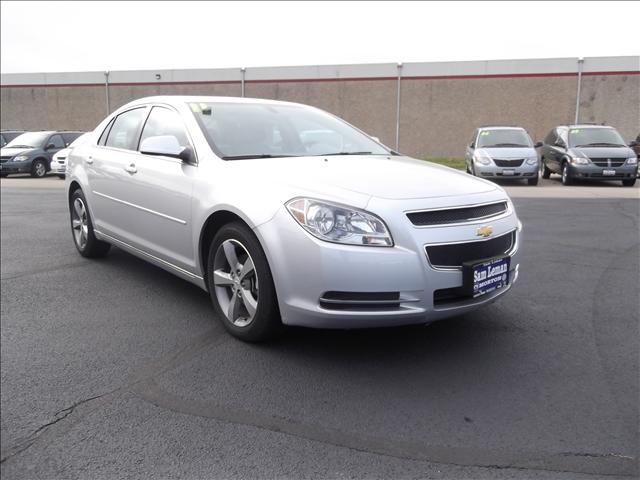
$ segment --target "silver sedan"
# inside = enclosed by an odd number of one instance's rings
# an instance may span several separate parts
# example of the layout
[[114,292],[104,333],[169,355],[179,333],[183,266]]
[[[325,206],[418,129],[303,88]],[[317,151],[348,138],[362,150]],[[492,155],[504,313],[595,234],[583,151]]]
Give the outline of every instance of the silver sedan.
[[501,187],[455,170],[402,156],[335,116],[310,106],[276,101],[220,97],[161,97],[144,98],[125,105],[106,118],[90,135],[88,141],[72,150],[67,162],[66,181],[71,229],[77,250],[85,257],[103,257],[113,244],[209,291],[216,312],[230,333],[252,342],[270,338],[286,325],[343,328],[422,324],[470,311],[507,293],[517,278],[522,228],[509,198]]

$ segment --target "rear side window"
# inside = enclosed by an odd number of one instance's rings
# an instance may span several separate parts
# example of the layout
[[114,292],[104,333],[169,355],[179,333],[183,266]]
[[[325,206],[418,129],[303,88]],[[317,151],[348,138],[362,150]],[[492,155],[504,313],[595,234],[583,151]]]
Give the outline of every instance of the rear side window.
[[63,139],[61,135],[52,135],[49,139],[46,146],[53,144],[54,148],[65,148],[65,144]]
[[4,137],[4,136],[0,134],[0,146],[4,147],[7,143],[7,142]]
[[158,136],[165,136],[170,135],[176,137],[180,146],[184,147],[189,146],[189,143],[185,128],[179,114],[172,110],[162,107],[153,107],[149,116],[144,126],[140,140],[140,146],[146,138]]
[[129,150],[136,150],[137,146],[140,127],[146,112],[146,108],[138,108],[122,113],[116,117],[109,132],[105,145],[111,147]]

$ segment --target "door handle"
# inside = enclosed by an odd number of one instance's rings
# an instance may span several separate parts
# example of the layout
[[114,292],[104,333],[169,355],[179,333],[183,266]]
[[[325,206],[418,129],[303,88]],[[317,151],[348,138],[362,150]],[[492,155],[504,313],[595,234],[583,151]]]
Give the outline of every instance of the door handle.
[[91,156],[87,158],[86,161],[87,164],[93,164],[94,161],[92,157]]
[[126,169],[124,170],[131,174],[135,174],[137,171],[136,165],[133,163],[123,169]]

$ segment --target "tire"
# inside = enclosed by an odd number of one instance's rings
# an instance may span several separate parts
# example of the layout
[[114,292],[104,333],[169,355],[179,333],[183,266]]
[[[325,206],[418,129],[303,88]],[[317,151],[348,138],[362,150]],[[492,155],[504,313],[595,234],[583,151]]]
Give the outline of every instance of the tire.
[[77,189],[72,193],[69,205],[71,230],[74,243],[81,256],[88,258],[97,258],[104,257],[108,252],[111,246],[109,243],[98,240],[95,236],[91,217],[88,209],[86,200],[81,189]]
[[271,273],[266,256],[253,232],[242,222],[234,222],[223,226],[217,233],[210,245],[207,266],[207,284],[214,309],[228,332],[237,338],[249,342],[258,342],[271,339],[278,335],[283,329],[279,312],[276,293]]
[[1,175],[0,173],[0,178],[6,178],[8,175],[9,174],[3,173]]
[[634,186],[636,182],[636,178],[630,178],[632,179],[628,179],[622,180],[622,185],[626,187],[630,187]]
[[527,184],[530,186],[534,186],[538,185],[539,180],[539,176],[537,174],[535,177],[527,179]]
[[37,178],[41,178],[45,176],[47,171],[46,165],[45,161],[41,159],[36,159],[32,164],[31,172],[31,176]]
[[57,174],[58,178],[64,180],[65,178],[65,174]]
[[551,170],[544,164],[544,159],[542,162],[542,178],[547,179],[549,179],[551,174]]
[[568,186],[573,184],[573,180],[569,172],[568,167],[568,163],[566,160],[562,165],[561,169],[562,183],[563,185]]

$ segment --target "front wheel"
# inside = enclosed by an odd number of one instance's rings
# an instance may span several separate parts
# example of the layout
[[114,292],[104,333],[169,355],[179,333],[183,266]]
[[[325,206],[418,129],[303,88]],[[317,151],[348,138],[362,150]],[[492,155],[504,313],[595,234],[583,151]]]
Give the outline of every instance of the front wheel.
[[538,184],[539,180],[539,176],[536,175],[535,177],[527,179],[527,184],[530,186],[535,186]]
[[282,327],[273,280],[266,256],[253,232],[245,225],[239,222],[224,225],[215,236],[210,246],[207,269],[207,283],[214,308],[222,320],[225,328],[234,336],[242,340],[253,342],[268,340],[279,333]]
[[73,237],[75,245],[78,251],[83,257],[92,258],[104,257],[108,253],[111,244],[98,240],[95,236],[91,217],[88,209],[86,200],[81,189],[76,189],[73,193],[69,203],[71,227]]
[[634,186],[636,182],[636,178],[631,178],[633,179],[626,179],[622,180],[622,185],[626,187],[630,187]]
[[543,163],[542,164],[542,178],[547,179],[549,179],[551,174],[551,170]]
[[35,160],[32,165],[31,174],[32,177],[41,178],[45,176],[46,174],[46,165],[44,161],[45,160]]
[[562,166],[562,184],[566,186],[570,185],[574,182],[569,172],[568,162],[565,161]]
[[65,178],[65,174],[58,174],[58,176],[57,174],[58,178],[64,180]]

